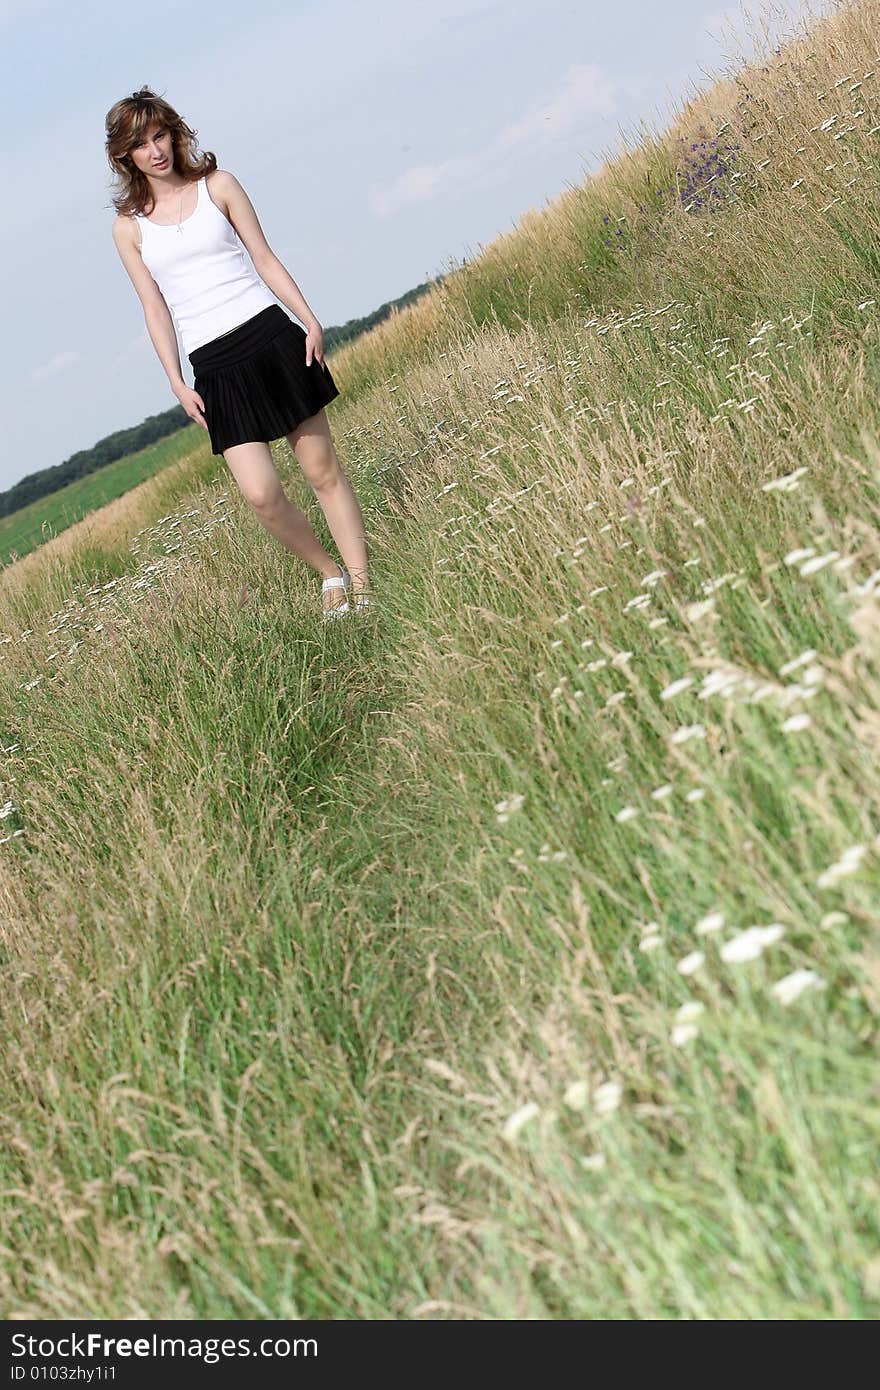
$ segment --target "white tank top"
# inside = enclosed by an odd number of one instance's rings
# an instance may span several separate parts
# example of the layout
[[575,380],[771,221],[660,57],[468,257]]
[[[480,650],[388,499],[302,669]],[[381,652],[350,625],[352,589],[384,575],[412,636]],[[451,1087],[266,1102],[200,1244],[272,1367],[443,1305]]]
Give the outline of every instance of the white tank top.
[[231,223],[213,201],[204,176],[197,183],[196,210],[180,224],[156,225],[143,214],[136,214],[141,226],[141,254],[168,306],[187,355],[220,335],[235,328],[278,300],[256,273]]

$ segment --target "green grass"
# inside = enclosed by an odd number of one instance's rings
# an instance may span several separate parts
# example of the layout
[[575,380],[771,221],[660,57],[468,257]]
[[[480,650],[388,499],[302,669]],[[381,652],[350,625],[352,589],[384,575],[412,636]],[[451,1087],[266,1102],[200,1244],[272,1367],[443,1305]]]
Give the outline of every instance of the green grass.
[[0,519],[0,564],[5,565],[29,553],[76,522],[124,495],[139,484],[193,452],[201,444],[203,431],[197,426],[191,425],[133,454],[106,466]]
[[[710,117],[745,143],[744,176],[712,214],[651,206],[637,254],[605,247],[608,210],[633,222],[656,148],[621,158],[600,182],[563,198],[341,358],[333,434],[366,513],[377,612],[323,628],[317,581],[269,538],[227,477],[207,477],[101,564],[22,589],[2,622],[0,889],[0,1305],[7,1317],[290,1318],[876,1318],[880,1301],[877,1151],[880,621],[878,310],[857,249],[877,239],[872,7],[860,3],[746,78],[769,136],[743,115],[729,88],[712,89],[666,136],[666,158]],[[553,314],[509,298],[510,274],[540,264]],[[286,448],[275,455],[287,490],[327,529]]]

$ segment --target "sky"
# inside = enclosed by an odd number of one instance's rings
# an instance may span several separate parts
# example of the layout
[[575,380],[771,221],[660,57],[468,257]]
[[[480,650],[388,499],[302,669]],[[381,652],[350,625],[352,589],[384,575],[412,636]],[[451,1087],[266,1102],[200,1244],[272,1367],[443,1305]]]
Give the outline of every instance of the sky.
[[[114,176],[106,159],[104,119],[113,103],[146,83],[171,103],[250,196],[268,241],[325,329],[362,315],[464,260],[596,170],[636,136],[641,121],[657,132],[699,91],[840,5],[841,0],[759,0],[719,6],[702,0],[437,0],[213,0],[208,4],[158,0],[135,11],[101,0],[70,7],[58,0],[0,0],[0,178],[6,191],[0,229],[3,327],[0,342],[0,490],[176,403],[147,331],[141,305],[112,241]],[[181,346],[182,375],[191,384],[193,372]]]

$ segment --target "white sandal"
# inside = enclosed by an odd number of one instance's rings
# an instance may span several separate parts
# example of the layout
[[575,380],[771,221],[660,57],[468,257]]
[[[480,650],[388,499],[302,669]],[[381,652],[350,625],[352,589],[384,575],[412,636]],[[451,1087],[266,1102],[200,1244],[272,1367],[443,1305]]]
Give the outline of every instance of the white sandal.
[[[322,583],[322,594],[333,588],[342,588],[347,592],[351,585],[351,578],[348,572],[340,565],[340,576],[333,576],[324,579]],[[325,609],[322,616],[324,622],[336,617],[349,613],[349,604],[346,599],[341,604]]]

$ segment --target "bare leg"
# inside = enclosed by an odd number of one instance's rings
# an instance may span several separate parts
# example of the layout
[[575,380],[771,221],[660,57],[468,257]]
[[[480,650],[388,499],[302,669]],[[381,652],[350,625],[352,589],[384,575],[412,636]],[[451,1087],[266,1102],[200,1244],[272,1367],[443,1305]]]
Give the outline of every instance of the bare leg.
[[[223,455],[241,491],[264,527],[286,547],[325,577],[338,576],[341,568],[320,542],[305,514],[290,501],[284,491],[267,442],[256,441],[229,447]],[[336,607],[348,598],[342,588],[332,588],[323,595],[323,608]]]
[[369,593],[365,530],[363,516],[349,480],[342,469],[333,444],[326,413],[323,408],[303,421],[286,436],[307,480],[312,487],[352,580],[350,599],[353,604],[358,595]]

